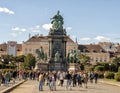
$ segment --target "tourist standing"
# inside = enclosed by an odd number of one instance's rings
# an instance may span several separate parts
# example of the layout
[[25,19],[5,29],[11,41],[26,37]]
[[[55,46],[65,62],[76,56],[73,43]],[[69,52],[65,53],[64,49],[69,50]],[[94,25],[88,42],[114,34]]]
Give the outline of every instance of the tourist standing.
[[60,85],[63,86],[64,81],[64,77],[65,77],[64,73],[61,71],[59,75]]
[[72,76],[68,71],[65,77],[66,81],[66,90],[72,89],[71,88],[71,82]]
[[82,79],[81,74],[79,71],[77,74],[77,78],[78,86],[81,86],[82,88],[82,80],[81,77]]
[[90,82],[93,83],[94,76],[94,72],[90,72]]
[[87,88],[88,77],[88,73],[86,71],[82,73],[84,74],[82,75],[84,86]]
[[39,78],[39,91],[43,91],[44,78],[43,73],[40,73]]
[[0,87],[2,83],[2,72],[0,72]]
[[95,83],[96,85],[97,83],[98,77],[98,73],[96,71],[94,75]]
[[56,82],[55,73],[51,73],[50,77],[49,78],[49,87],[51,91],[57,90],[56,89]]
[[77,76],[76,72],[73,72],[73,77],[72,75],[73,83],[73,87],[77,86],[76,85],[76,81],[77,83],[76,78],[77,80]]
[[5,74],[5,85],[8,86],[9,86],[10,78],[10,73],[7,71]]

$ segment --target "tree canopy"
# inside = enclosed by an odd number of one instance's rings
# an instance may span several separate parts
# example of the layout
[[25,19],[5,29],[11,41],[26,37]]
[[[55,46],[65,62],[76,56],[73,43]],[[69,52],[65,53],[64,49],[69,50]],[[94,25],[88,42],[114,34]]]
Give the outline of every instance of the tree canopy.
[[31,54],[28,54],[25,58],[24,60],[23,67],[26,68],[32,69],[32,67],[35,67],[35,63],[36,63],[35,57]]
[[84,54],[80,54],[79,57],[81,63],[86,64],[89,62],[90,62],[90,57]]

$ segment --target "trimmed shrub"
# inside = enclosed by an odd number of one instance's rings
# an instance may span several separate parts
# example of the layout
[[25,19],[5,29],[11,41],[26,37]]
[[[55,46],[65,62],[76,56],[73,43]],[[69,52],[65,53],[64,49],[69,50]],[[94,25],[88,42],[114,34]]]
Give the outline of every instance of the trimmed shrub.
[[118,72],[120,72],[120,66],[118,69]]
[[104,71],[104,66],[96,66],[94,70],[97,71]]
[[94,71],[94,67],[91,67],[87,70],[91,71]]
[[112,72],[105,72],[104,77],[108,79],[114,79],[114,73]]
[[104,72],[98,72],[98,77],[100,78],[104,78]]
[[120,81],[120,72],[116,72],[118,73],[115,73],[115,79],[116,81]]

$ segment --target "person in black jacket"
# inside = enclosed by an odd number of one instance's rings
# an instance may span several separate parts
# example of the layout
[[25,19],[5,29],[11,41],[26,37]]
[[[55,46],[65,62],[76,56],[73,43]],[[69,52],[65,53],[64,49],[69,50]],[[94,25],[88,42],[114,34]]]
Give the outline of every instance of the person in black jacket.
[[69,89],[71,89],[71,83],[72,75],[68,72],[67,72],[65,77],[66,81],[66,87],[67,91]]
[[96,71],[94,75],[95,83],[97,84],[98,77],[98,73]]
[[77,86],[76,85],[77,80],[77,76],[76,72],[74,72],[72,77],[73,83],[73,87]]

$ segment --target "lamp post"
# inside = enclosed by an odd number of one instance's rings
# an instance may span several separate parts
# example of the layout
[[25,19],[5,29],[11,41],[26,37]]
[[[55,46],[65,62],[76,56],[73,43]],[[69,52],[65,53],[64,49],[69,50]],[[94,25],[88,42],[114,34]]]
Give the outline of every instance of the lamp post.
[[4,62],[4,59],[1,59],[2,62]]
[[120,66],[120,62],[118,62],[118,66]]
[[9,69],[11,69],[11,62],[9,60]]
[[2,68],[3,70],[4,59],[1,59],[2,63],[1,69]]
[[109,71],[111,71],[111,63],[109,63]]

